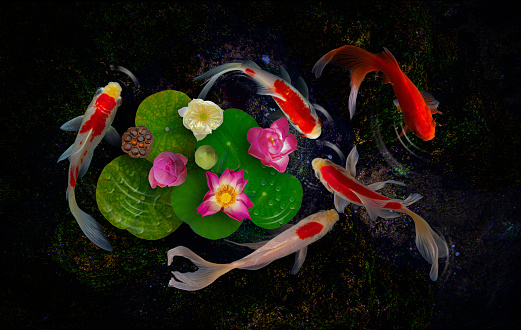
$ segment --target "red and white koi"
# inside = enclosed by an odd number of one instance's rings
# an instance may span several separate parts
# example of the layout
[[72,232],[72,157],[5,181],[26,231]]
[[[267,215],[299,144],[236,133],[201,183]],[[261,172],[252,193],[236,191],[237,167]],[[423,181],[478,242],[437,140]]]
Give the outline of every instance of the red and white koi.
[[78,131],[75,142],[61,155],[58,162],[67,158],[70,160],[68,186],[66,193],[66,197],[69,202],[69,206],[71,211],[85,235],[95,244],[101,248],[112,252],[112,247],[104,235],[101,227],[97,221],[91,216],[80,209],[77,204],[75,196],[75,188],[78,178],[81,178],[87,171],[91,161],[94,149],[104,137],[110,143],[116,146],[121,146],[121,137],[111,125],[116,114],[117,109],[121,103],[121,99],[120,95],[122,90],[119,84],[111,81],[107,86],[98,90],[95,94],[84,115],[75,118],[62,125],[60,128],[67,131]]
[[257,93],[260,95],[267,95],[272,96],[275,101],[294,128],[304,137],[311,139],[315,139],[319,137],[321,133],[321,128],[322,120],[316,115],[316,110],[325,111],[322,107],[310,103],[308,99],[308,89],[303,79],[299,77],[298,83],[296,88],[291,85],[291,81],[286,71],[280,67],[283,78],[277,76],[261,69],[253,61],[247,61],[242,63],[227,63],[212,69],[205,73],[193,79],[195,80],[204,79],[211,77],[204,88],[199,95],[198,99],[204,99],[211,88],[219,77],[225,73],[232,71],[241,71],[254,81],[257,85]]
[[356,46],[346,45],[333,50],[321,57],[314,66],[312,70],[316,77],[320,77],[324,67],[329,63],[335,63],[350,70],[351,78],[351,90],[349,100],[350,117],[352,118],[355,112],[356,104],[356,99],[360,85],[367,73],[374,71],[381,71],[385,74],[382,79],[382,83],[390,83],[392,86],[397,98],[394,103],[403,114],[404,126],[403,130],[399,136],[411,131],[420,138],[425,141],[433,139],[435,135],[435,129],[436,123],[431,114],[442,113],[437,110],[439,103],[432,95],[427,92],[419,90],[401,70],[398,63],[395,58],[388,49],[384,48],[383,52],[377,54],[373,54]]
[[308,245],[318,240],[328,233],[332,227],[339,219],[339,215],[334,209],[326,211],[322,211],[309,216],[294,225],[289,225],[289,228],[270,240],[257,243],[235,244],[249,247],[257,250],[252,253],[239,260],[233,262],[229,264],[217,264],[206,261],[184,246],[179,246],[168,251],[168,266],[172,263],[174,257],[179,256],[184,257],[192,261],[199,269],[194,272],[188,273],[172,272],[174,276],[169,282],[169,286],[184,290],[191,291],[199,290],[213,283],[217,278],[235,268],[250,270],[256,270],[266,266],[275,260],[282,258],[292,253],[297,252],[295,263],[291,273],[296,274],[303,264],[306,256]]
[[392,199],[375,192],[384,187],[386,183],[391,183],[405,185],[401,182],[390,180],[375,183],[365,186],[355,179],[356,171],[356,164],[358,160],[358,153],[355,146],[351,151],[346,162],[346,169],[325,159],[315,158],[312,162],[313,168],[317,177],[329,191],[334,194],[334,201],[335,207],[338,212],[343,212],[346,206],[351,203],[365,207],[368,212],[371,219],[375,221],[377,217],[386,218],[395,218],[401,216],[397,213],[404,213],[412,217],[415,224],[416,236],[416,245],[422,257],[431,264],[430,277],[432,281],[436,281],[438,276],[438,259],[448,255],[448,248],[446,242],[435,233],[424,219],[407,208],[408,206],[422,198],[420,194],[413,194],[404,200]]

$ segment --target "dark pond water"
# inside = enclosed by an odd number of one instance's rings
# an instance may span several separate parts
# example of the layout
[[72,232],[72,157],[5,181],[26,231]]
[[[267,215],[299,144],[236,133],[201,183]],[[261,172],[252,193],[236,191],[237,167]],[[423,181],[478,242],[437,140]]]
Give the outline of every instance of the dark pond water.
[[[345,4],[253,1],[243,4],[198,2],[105,4],[9,4],[2,11],[2,120],[6,125],[2,161],[7,164],[1,178],[2,252],[1,319],[8,327],[67,328],[299,328],[521,328],[519,260],[521,250],[520,177],[520,26],[513,5],[494,2],[349,2]],[[333,208],[333,197],[314,176],[309,163],[315,157],[329,158],[340,165],[342,157],[330,146],[334,145],[346,156],[355,144],[360,154],[356,175],[365,184],[388,180],[402,181],[408,185],[387,187],[381,191],[386,196],[403,199],[415,192],[424,197],[410,208],[424,218],[449,244],[449,256],[441,260],[439,280],[429,281],[429,266],[414,247],[414,225],[409,216],[371,221],[365,209],[350,205],[330,233],[309,248],[306,261],[297,275],[290,275],[294,257],[283,258],[258,271],[233,270],[202,291],[187,292],[167,287],[172,270],[194,271],[188,261],[176,260],[171,268],[166,265],[166,251],[182,244],[211,262],[228,263],[247,255],[250,250],[197,236],[186,223],[162,240],[143,240],[108,223],[96,206],[96,184],[104,167],[123,152],[103,141],[98,147],[87,174],[79,180],[76,194],[80,207],[99,221],[115,251],[107,253],[86,240],[70,212],[65,197],[68,164],[55,162],[73,141],[75,134],[58,129],[65,121],[83,114],[95,91],[113,80],[123,85],[122,102],[113,125],[120,134],[133,126],[137,108],[146,97],[164,90],[178,90],[195,99],[203,87],[191,79],[216,66],[238,60],[252,60],[265,70],[277,74],[279,64],[285,67],[294,82],[301,76],[309,87],[310,101],[322,105],[332,116],[318,142],[299,138],[299,150],[291,155],[287,172],[298,178],[304,190],[303,202],[293,223],[319,210]],[[393,105],[394,94],[390,85],[382,85],[376,73],[369,74],[360,88],[355,117],[348,119],[349,71],[328,65],[319,80],[310,72],[315,62],[329,50],[348,44],[355,45],[377,54],[385,47],[392,51],[402,69],[417,86],[432,93],[440,101],[435,139],[425,142],[411,135],[402,145],[395,137],[403,118]],[[230,73],[220,79],[207,97],[225,109],[238,108],[251,114],[263,128],[272,124],[265,115],[278,107],[270,97],[257,95],[255,85],[247,78]],[[246,220],[232,238],[243,242],[260,238],[265,233]],[[116,65],[129,70],[138,79],[139,87],[124,70],[115,70]]]

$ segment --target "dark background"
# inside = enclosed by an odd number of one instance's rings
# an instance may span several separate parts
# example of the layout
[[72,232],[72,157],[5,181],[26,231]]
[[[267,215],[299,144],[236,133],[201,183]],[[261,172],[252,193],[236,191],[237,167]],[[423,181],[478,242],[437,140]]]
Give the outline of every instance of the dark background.
[[[193,1],[165,3],[42,3],[6,4],[2,5],[0,59],[3,136],[2,140],[1,213],[1,322],[9,328],[269,328],[315,327],[322,328],[520,328],[521,322],[519,263],[521,218],[520,213],[520,30],[518,13],[511,2],[436,1],[354,2],[281,2],[253,1],[242,3]],[[192,78],[217,65],[239,59],[250,59],[274,74],[281,63],[295,79],[300,74],[308,84],[312,101],[323,105],[335,118],[335,126],[324,132],[323,138],[337,144],[346,155],[355,143],[360,150],[358,172],[365,184],[394,178],[408,183],[407,188],[393,187],[383,193],[400,199],[416,191],[425,197],[412,208],[446,237],[452,255],[442,262],[439,281],[430,283],[427,266],[414,248],[414,227],[408,217],[370,222],[364,209],[350,206],[332,232],[310,248],[306,262],[297,276],[289,275],[294,258],[287,257],[255,272],[234,270],[200,292],[183,292],[167,287],[170,269],[190,269],[189,264],[178,260],[172,268],[166,266],[166,250],[184,244],[212,262],[230,262],[246,255],[248,251],[198,237],[185,224],[166,238],[156,241],[143,241],[107,222],[96,208],[95,185],[103,167],[122,152],[103,142],[97,149],[89,171],[78,183],[77,196],[80,207],[100,221],[115,250],[109,254],[95,247],[82,234],[69,211],[65,197],[67,164],[55,161],[74,140],[74,134],[58,130],[62,123],[83,113],[96,90],[112,80],[124,85],[123,102],[113,124],[120,134],[133,125],[138,104],[152,93],[168,89],[180,90],[195,99],[201,88]],[[396,57],[403,70],[419,88],[429,90],[440,102],[436,139],[428,142],[411,139],[421,150],[421,157],[414,157],[395,140],[393,127],[402,117],[393,107],[391,87],[379,83],[376,75],[369,74],[360,89],[355,118],[348,119],[349,72],[329,65],[319,80],[310,74],[314,63],[329,50],[351,43],[375,53],[387,47]],[[249,81],[234,77],[219,83],[208,98],[225,108],[234,107],[251,112],[276,105],[269,98],[257,96]],[[306,191],[299,220],[310,210],[333,207],[332,197],[309,173],[309,177],[299,177]],[[110,68],[111,64],[125,67],[136,75],[141,86],[135,86],[129,77]],[[316,146],[307,156],[332,154],[324,147]],[[377,146],[381,140],[397,162],[393,162]],[[288,171],[302,167],[294,157]],[[269,55],[271,63],[262,63],[261,55]],[[243,236],[251,228],[244,224]]]

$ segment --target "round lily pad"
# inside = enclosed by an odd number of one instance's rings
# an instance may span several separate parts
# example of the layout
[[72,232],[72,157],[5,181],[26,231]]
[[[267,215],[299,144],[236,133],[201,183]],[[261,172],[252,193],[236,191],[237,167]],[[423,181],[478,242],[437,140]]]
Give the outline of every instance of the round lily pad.
[[167,151],[182,154],[190,160],[192,159],[195,152],[195,138],[192,132],[184,127],[183,122],[183,118],[179,115],[178,110],[183,107],[187,106],[191,99],[185,94],[179,91],[167,90],[152,95],[146,98],[140,105],[137,111],[135,120],[136,126],[146,126],[153,134],[154,141],[151,150],[146,159],[152,162],[161,152]]
[[243,168],[245,170],[244,177],[248,182],[245,187],[244,191],[253,203],[253,207],[249,209],[251,220],[257,226],[268,229],[275,229],[289,222],[298,212],[301,206],[303,194],[302,186],[299,180],[295,177],[287,173],[281,173],[273,168],[262,165],[259,160],[249,155],[250,160],[246,162]]
[[197,213],[197,207],[202,203],[204,196],[209,191],[206,178],[206,172],[202,170],[196,170],[188,173],[186,181],[182,185],[175,187],[172,192],[171,199],[172,206],[179,218],[190,226],[195,233],[203,237],[214,240],[227,237],[237,230],[241,223],[231,218],[222,211],[203,217]]
[[142,239],[155,240],[165,237],[179,227],[182,222],[174,212],[169,202],[168,197],[169,189],[163,188],[152,189],[148,180],[148,174],[152,166],[150,162],[144,159],[134,159],[125,154],[115,159],[104,168],[98,180],[96,192],[96,198],[99,209],[108,221],[118,228],[127,230],[134,235]]
[[236,170],[240,168],[248,158],[248,151],[250,144],[247,139],[248,129],[259,126],[253,117],[242,110],[232,108],[224,111],[223,118],[223,124],[204,138],[196,143],[197,148],[203,145],[211,145],[216,151],[219,157],[217,164],[211,170],[216,173],[222,173],[227,167],[231,170]]

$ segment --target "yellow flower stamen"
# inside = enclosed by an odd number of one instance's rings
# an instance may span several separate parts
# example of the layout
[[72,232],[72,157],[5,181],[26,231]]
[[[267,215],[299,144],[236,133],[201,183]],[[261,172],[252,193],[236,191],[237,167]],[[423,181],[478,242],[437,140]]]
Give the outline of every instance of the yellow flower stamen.
[[226,185],[222,185],[219,189],[215,196],[216,198],[217,203],[222,207],[228,207],[232,205],[236,202],[236,198],[237,194],[232,186]]

